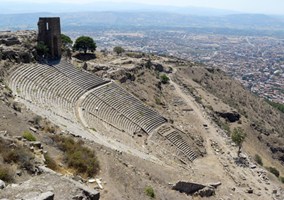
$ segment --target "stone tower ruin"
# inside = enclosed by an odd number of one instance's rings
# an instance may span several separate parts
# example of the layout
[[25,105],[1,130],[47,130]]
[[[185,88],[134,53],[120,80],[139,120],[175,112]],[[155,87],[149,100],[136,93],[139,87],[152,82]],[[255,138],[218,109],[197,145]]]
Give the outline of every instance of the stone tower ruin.
[[38,42],[42,42],[48,47],[50,56],[51,56],[51,59],[60,59],[61,57],[61,33],[60,18],[58,17],[49,17],[45,18],[39,18],[38,27]]

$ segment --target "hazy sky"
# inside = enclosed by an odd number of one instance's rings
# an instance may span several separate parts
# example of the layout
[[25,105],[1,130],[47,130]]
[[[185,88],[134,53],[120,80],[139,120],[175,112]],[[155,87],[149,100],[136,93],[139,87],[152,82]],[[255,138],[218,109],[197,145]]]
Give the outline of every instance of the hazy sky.
[[161,5],[184,6],[189,6],[204,7],[224,9],[239,11],[246,12],[258,13],[262,13],[279,14],[284,15],[284,0],[108,0],[104,1],[100,0],[0,0],[0,4],[2,2],[8,3],[17,2],[25,3],[29,2],[40,3],[52,3],[57,2],[72,4],[84,4],[96,2],[123,2],[138,3],[149,4]]

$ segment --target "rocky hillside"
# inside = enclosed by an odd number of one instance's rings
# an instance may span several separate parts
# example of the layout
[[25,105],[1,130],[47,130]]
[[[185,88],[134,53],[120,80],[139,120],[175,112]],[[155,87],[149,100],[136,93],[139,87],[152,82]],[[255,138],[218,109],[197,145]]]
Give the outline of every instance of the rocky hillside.
[[13,61],[18,63],[22,62],[23,63],[28,63],[34,61],[34,59],[36,55],[35,47],[36,43],[36,32],[34,31],[20,31],[16,32],[0,32],[0,60],[8,60]]
[[251,150],[252,157],[257,153],[262,154],[266,158],[268,163],[273,162],[271,158],[277,161],[279,170],[283,171],[284,157],[284,152],[283,148],[284,144],[284,114],[271,106],[264,99],[260,98],[248,91],[237,81],[228,76],[219,69],[212,69],[205,66],[195,64],[191,62],[168,57],[162,57],[131,52],[124,55],[126,56],[115,56],[107,58],[103,60],[98,59],[92,62],[87,62],[88,70],[102,76],[117,80],[121,84],[139,98],[161,112],[171,120],[175,119],[172,112],[169,112],[169,105],[173,104],[182,108],[182,103],[177,99],[171,99],[169,93],[171,93],[171,86],[166,84],[162,84],[160,78],[161,74],[166,74],[174,80],[187,92],[194,96],[196,101],[202,105],[220,127],[226,130],[228,135],[232,132],[234,127],[239,126],[243,128],[248,134],[249,142],[246,143],[246,147]]
[[[284,114],[271,106],[263,99],[256,96],[245,89],[240,83],[225,75],[222,71],[214,69],[209,69],[203,66],[196,66],[198,67],[180,69],[176,75],[176,78],[182,82],[186,82],[186,79],[190,78],[196,83],[201,86],[204,90],[209,92],[235,110],[240,114],[242,125],[249,134],[251,134],[256,142],[256,143],[249,144],[257,146],[258,141],[259,142],[265,145],[264,149],[270,153],[271,157],[280,161],[283,166],[284,162],[284,148],[283,150],[284,142]],[[202,102],[207,108],[212,108],[211,113],[216,116],[216,112],[223,111],[215,107],[214,104],[206,102],[206,96],[202,95]],[[231,127],[229,120],[228,121],[232,131],[233,124]]]

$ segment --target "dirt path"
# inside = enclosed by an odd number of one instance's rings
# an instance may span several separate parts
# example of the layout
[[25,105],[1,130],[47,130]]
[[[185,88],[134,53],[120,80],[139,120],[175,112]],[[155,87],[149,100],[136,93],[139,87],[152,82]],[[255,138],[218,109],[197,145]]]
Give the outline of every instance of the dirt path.
[[[249,167],[244,168],[236,165],[233,159],[237,157],[237,148],[232,146],[229,138],[210,118],[200,105],[196,103],[195,98],[183,92],[183,91],[179,85],[171,79],[170,82],[175,89],[176,94],[189,106],[190,106],[194,113],[198,123],[206,124],[207,128],[200,126],[200,132],[202,133],[205,140],[204,144],[207,152],[207,155],[203,158],[195,160],[192,167],[196,174],[196,178],[199,180],[203,180],[205,176],[207,182],[210,178],[213,181],[219,181],[226,184],[224,188],[229,193],[231,193],[230,188],[236,188],[234,194],[245,199],[271,199],[273,195],[272,195],[271,191],[278,187],[278,182],[272,176],[268,183],[258,178],[258,172],[262,173],[263,169],[256,166],[253,170]],[[257,188],[254,196],[246,197],[246,190],[250,187]],[[216,142],[220,151],[216,151],[212,146],[212,141]],[[249,162],[253,164],[253,160]]]
[[[170,79],[170,84],[172,84],[173,85],[178,96],[180,96],[187,105],[191,108],[196,115],[198,121],[199,120],[202,124],[207,125],[206,132],[206,148],[207,152],[209,155],[214,153],[210,145],[211,142],[209,141],[212,140],[216,141],[219,143],[224,143],[224,138],[217,132],[219,131],[209,118],[206,113],[202,109],[195,101],[195,99],[191,96],[184,93],[178,84],[171,80]],[[205,132],[205,129],[201,131],[201,132]]]

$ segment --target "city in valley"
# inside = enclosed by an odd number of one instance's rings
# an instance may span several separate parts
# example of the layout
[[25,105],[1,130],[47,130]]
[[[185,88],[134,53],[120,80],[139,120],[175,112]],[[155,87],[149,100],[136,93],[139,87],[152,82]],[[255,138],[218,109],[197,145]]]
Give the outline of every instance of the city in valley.
[[217,67],[227,72],[228,74],[242,82],[244,86],[256,94],[260,96],[279,103],[284,103],[284,42],[283,37],[262,35],[248,36],[243,36],[246,34],[240,34],[236,31],[231,33],[225,33],[221,32],[216,34],[205,31],[205,33],[196,32],[196,29],[191,30],[190,28],[184,29],[180,28],[177,30],[172,28],[166,29],[145,29],[121,30],[123,29],[98,30],[91,32],[81,32],[69,31],[68,34],[75,38],[80,35],[85,34],[92,35],[96,41],[100,49],[111,49],[115,46],[121,46],[126,49],[136,51],[140,51],[148,53],[155,53],[163,55],[169,55],[206,64],[208,66]]

